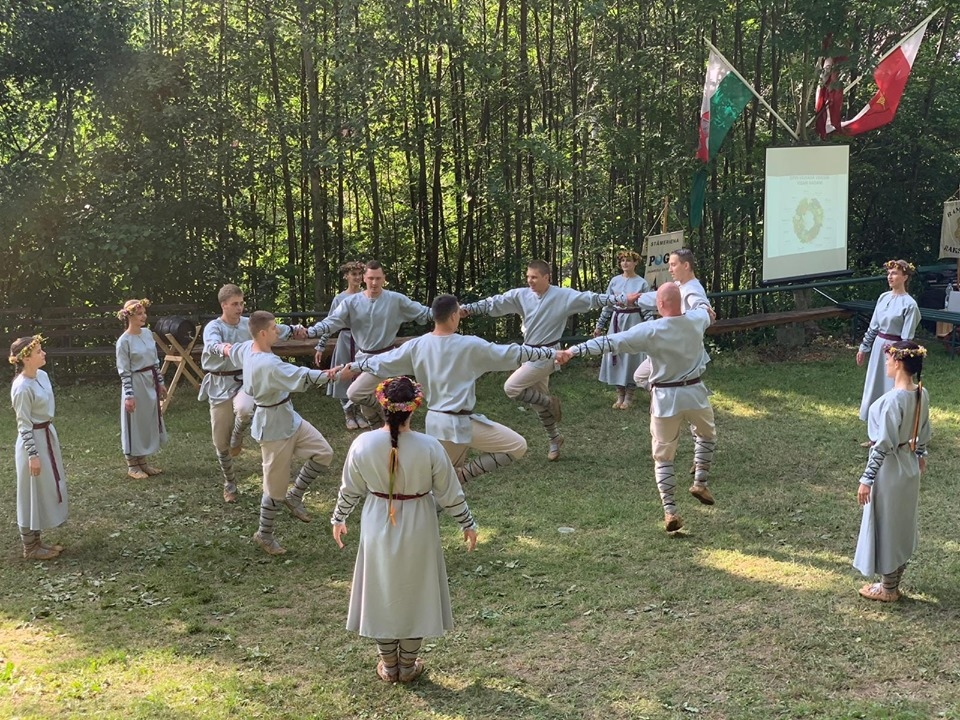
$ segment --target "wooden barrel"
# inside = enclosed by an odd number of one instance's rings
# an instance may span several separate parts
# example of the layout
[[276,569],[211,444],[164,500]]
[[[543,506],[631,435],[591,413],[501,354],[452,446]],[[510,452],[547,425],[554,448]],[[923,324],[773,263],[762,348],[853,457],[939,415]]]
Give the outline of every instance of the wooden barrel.
[[168,334],[172,335],[182,346],[187,346],[194,336],[196,329],[196,325],[193,320],[182,316],[166,316],[158,319],[153,326],[153,330],[163,338]]

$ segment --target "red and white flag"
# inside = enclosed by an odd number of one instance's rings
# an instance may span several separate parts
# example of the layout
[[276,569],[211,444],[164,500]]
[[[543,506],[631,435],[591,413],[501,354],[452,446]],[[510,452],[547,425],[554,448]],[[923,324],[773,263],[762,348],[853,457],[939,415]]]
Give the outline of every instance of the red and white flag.
[[897,46],[894,51],[881,61],[873,73],[879,90],[860,113],[850,120],[842,122],[838,132],[847,135],[855,135],[878,128],[892,121],[895,115],[927,26],[927,21],[918,27]]
[[821,139],[837,130],[841,123],[841,116],[843,101],[843,86],[839,79],[838,66],[847,60],[846,56],[830,56],[826,53],[831,49],[833,42],[831,33],[823,40],[823,49],[825,54],[822,61],[820,84],[817,89],[815,105],[816,119],[816,130]]

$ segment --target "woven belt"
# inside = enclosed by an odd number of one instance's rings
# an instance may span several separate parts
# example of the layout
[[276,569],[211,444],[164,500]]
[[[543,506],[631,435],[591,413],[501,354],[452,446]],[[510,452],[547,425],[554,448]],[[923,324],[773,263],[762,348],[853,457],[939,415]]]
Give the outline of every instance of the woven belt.
[[62,495],[60,487],[61,479],[55,455],[52,444],[52,438],[49,430],[52,420],[44,422],[33,424],[33,430],[42,430],[45,432],[48,452],[56,484],[58,503],[62,503]]
[[661,388],[682,387],[689,386],[701,383],[701,378],[698,377],[694,379],[676,382],[656,383],[651,383],[651,387],[656,388]]
[[158,433],[162,434],[163,430],[162,409],[160,399],[160,388],[161,382],[160,375],[155,366],[151,365],[134,371],[136,373],[141,373],[149,371],[153,373],[154,385],[157,396],[157,407]]
[[475,412],[471,409],[465,410],[452,411],[446,410],[439,410],[431,408],[427,409],[434,412],[458,416],[468,416],[473,414]]
[[242,370],[237,370],[235,371],[209,371],[209,374],[216,376],[229,376],[238,377],[238,378],[242,376]]
[[887,333],[879,332],[878,337],[882,339],[896,342],[902,340],[901,336]]
[[550,348],[554,346],[559,344],[562,338],[559,338],[556,340],[541,344],[537,344],[525,343],[527,346],[537,348]]
[[279,406],[291,401],[291,396],[289,395],[282,400],[276,403],[268,405],[261,405],[255,404],[255,408],[271,408]]
[[375,355],[382,354],[399,346],[395,343],[385,347],[374,350],[369,350],[359,349],[358,352],[363,353],[369,355]]
[[[417,499],[425,496],[429,493],[425,493],[415,494],[417,495],[395,494],[392,495],[393,500],[403,501]],[[377,497],[385,499],[390,499],[392,497],[384,493],[371,491],[371,494]]]

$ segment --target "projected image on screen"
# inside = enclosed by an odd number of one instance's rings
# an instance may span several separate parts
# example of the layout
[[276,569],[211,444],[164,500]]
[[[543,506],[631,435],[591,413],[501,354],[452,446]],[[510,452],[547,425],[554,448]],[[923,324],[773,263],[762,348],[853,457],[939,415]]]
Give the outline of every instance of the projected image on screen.
[[848,170],[848,147],[768,148],[766,166],[763,281],[792,278],[812,277],[838,273],[846,270]]

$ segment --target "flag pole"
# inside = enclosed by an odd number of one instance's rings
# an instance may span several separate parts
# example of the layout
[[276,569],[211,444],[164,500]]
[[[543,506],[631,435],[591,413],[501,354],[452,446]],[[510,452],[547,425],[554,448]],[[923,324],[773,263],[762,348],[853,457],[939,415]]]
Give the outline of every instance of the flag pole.
[[723,60],[730,69],[733,74],[744,84],[753,95],[776,119],[796,141],[800,140],[798,134],[791,128],[786,123],[774,109],[757,93],[753,87],[736,69],[710,41],[705,39],[707,46]]

